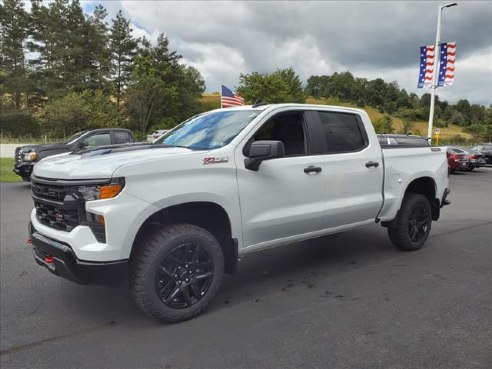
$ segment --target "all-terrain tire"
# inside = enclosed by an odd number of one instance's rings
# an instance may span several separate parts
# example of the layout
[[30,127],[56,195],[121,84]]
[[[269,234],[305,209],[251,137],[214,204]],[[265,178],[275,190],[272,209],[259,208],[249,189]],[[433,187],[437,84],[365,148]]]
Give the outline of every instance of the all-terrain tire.
[[150,316],[166,322],[173,323],[189,319],[199,314],[206,308],[213,298],[221,283],[224,271],[224,258],[220,244],[214,236],[203,228],[189,224],[164,225],[144,239],[132,257],[130,273],[130,282],[133,298],[138,307]]
[[432,220],[431,207],[427,198],[421,194],[411,193],[407,193],[404,198],[400,209],[397,218],[392,226],[388,227],[388,234],[391,241],[397,248],[406,251],[415,251],[421,248],[427,239],[430,233]]

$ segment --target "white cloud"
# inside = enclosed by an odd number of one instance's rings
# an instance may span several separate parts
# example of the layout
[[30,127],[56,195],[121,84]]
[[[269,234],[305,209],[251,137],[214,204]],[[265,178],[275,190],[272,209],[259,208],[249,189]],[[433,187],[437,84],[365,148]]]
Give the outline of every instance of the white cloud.
[[[240,73],[262,72],[270,73],[279,68],[293,67],[304,81],[311,76],[349,70],[356,76],[370,78],[380,77],[387,81],[395,80],[408,91],[415,91],[418,68],[418,46],[434,43],[437,12],[440,2],[330,1],[263,1],[259,2],[249,1],[220,2],[216,1],[112,1],[103,3],[112,17],[120,8],[133,22],[135,36],[145,35],[153,41],[161,31],[170,41],[170,47],[183,55],[184,60],[202,73],[209,91],[217,91],[221,84],[237,87]],[[455,86],[437,90],[441,98],[454,102],[460,98],[467,98],[473,103],[492,104],[492,56],[490,51],[492,47],[492,3],[469,1],[443,12],[442,41],[456,41],[458,45]]]

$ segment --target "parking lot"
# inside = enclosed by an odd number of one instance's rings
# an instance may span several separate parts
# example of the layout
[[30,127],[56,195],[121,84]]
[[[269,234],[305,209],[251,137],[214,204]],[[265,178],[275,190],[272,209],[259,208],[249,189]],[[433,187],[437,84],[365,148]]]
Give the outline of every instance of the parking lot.
[[355,368],[438,368],[449,369],[492,368],[492,167],[451,175],[451,205],[443,209],[441,220],[433,225],[431,236],[422,250],[411,253],[397,251],[390,243],[383,228],[377,225],[368,226],[357,230],[254,254],[242,260],[238,275],[226,278],[218,296],[203,315],[181,324],[165,325],[143,315],[134,305],[126,286],[115,288],[77,285],[52,275],[34,263],[31,247],[26,244],[28,216],[32,207],[29,183],[1,183],[1,368]]

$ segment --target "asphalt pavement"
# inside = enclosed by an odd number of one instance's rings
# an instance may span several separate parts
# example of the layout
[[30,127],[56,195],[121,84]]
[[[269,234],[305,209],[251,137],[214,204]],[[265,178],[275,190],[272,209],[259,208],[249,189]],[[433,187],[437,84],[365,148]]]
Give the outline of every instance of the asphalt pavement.
[[145,316],[135,306],[126,287],[81,286],[54,276],[33,261],[31,246],[26,244],[28,218],[32,205],[29,183],[1,184],[0,302],[1,314],[1,368],[165,368],[334,368],[451,369],[492,368],[492,168],[488,167],[469,173],[451,175],[451,205],[443,209],[441,219],[434,223],[430,238],[420,251],[408,253],[396,250],[390,243],[383,228],[377,225],[297,244],[256,253],[241,261],[239,274],[234,277],[227,276],[219,294],[204,314],[183,324],[166,325]]

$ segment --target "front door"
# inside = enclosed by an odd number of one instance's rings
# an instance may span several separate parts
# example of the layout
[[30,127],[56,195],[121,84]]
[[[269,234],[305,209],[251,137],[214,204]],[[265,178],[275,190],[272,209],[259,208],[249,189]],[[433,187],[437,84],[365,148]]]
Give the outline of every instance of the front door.
[[238,146],[235,156],[242,218],[244,247],[255,245],[266,242],[271,243],[282,240],[287,242],[290,237],[321,230],[325,208],[324,203],[324,195],[326,184],[324,179],[323,158],[312,153],[311,142],[309,131],[310,115],[302,111],[290,111],[277,114],[268,119],[253,135],[249,142],[256,140],[281,140],[284,144],[286,157],[263,161],[257,171],[246,169],[244,165],[244,148],[248,143]]

